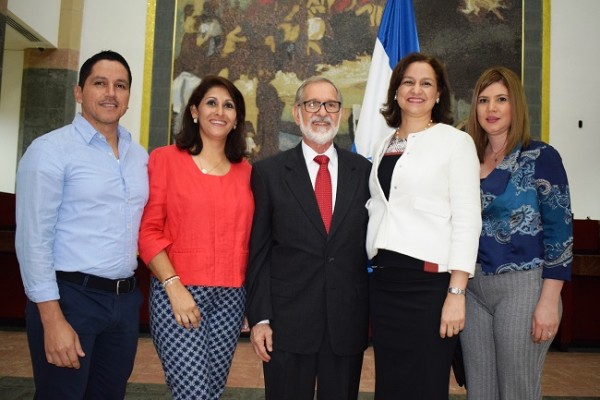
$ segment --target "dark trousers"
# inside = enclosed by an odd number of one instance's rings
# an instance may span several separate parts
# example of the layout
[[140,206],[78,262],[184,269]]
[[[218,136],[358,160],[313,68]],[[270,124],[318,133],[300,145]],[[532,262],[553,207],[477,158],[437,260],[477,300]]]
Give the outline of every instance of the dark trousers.
[[363,357],[363,353],[349,356],[339,356],[333,353],[329,342],[329,338],[326,334],[318,354],[298,354],[275,350],[271,354],[271,360],[267,363],[263,363],[265,384],[265,400],[313,400],[315,392],[315,381],[317,386],[317,400],[357,400],[358,394]]
[[35,400],[65,400],[69,399],[102,400],[122,400],[125,395],[127,381],[132,371],[137,347],[139,328],[139,309],[143,300],[141,292],[137,288],[130,293],[120,295],[85,288],[74,284],[59,281],[60,305],[66,319],[71,325],[78,335],[85,357],[80,358],[81,369],[57,367],[47,362],[44,347],[44,333],[36,303],[28,302],[26,309],[26,326],[36,389]]

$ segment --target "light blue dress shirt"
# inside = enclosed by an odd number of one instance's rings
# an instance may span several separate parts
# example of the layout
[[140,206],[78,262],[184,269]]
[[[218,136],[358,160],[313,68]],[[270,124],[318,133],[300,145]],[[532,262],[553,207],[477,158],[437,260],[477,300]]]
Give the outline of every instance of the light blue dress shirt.
[[118,128],[118,160],[103,135],[97,132],[81,114],[77,114],[73,123],[46,134],[33,141],[20,161],[17,172],[16,201],[16,250],[26,294],[33,303],[59,299],[59,294],[54,271],[77,271],[113,279],[131,277],[137,266],[137,245],[139,228],[144,206],[148,198],[147,151],[132,140],[131,134],[122,127]]

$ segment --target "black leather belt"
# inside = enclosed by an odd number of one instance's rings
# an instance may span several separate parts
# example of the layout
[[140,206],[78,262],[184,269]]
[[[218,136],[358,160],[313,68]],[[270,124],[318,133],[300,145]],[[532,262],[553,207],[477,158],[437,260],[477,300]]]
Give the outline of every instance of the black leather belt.
[[111,293],[122,294],[132,292],[136,286],[136,280],[135,276],[123,279],[115,279],[115,280],[78,272],[72,272],[56,271],[57,279],[73,283],[89,288],[103,291]]

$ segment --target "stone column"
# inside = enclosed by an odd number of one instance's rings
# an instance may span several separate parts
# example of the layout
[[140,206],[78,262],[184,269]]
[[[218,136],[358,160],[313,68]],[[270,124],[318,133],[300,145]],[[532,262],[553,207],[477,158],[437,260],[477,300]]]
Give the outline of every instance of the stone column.
[[150,152],[154,149],[171,143],[170,131],[171,111],[171,78],[174,46],[173,41],[176,2],[169,0],[158,0],[156,4],[155,27],[153,54],[152,89],[152,98],[151,102],[148,145],[148,151]]
[[73,120],[76,110],[76,104],[73,91],[77,81],[84,0],[62,0],[59,25],[58,49],[26,49],[24,53],[24,62],[19,140],[19,157],[23,154],[29,144],[36,138],[52,130],[69,123]]

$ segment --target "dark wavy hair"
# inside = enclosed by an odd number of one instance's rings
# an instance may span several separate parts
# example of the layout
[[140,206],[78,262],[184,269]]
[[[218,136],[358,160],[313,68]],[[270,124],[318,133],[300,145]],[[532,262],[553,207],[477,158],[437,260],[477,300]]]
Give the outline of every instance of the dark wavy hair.
[[402,124],[401,110],[395,98],[397,90],[399,87],[408,67],[413,63],[418,62],[424,62],[430,65],[435,72],[437,88],[440,94],[439,97],[440,101],[433,106],[431,119],[435,122],[439,122],[449,124],[453,124],[454,120],[452,112],[451,101],[451,90],[448,81],[446,69],[442,63],[434,57],[425,55],[421,53],[410,53],[400,60],[393,70],[388,88],[386,101],[380,111],[389,127],[396,128]]
[[206,75],[192,93],[184,110],[182,118],[182,127],[175,137],[175,143],[178,148],[184,150],[193,155],[199,154],[203,147],[202,139],[199,133],[198,126],[194,123],[191,111],[191,106],[198,106],[208,91],[214,87],[219,86],[225,89],[233,99],[236,111],[236,118],[235,127],[227,136],[225,147],[225,154],[229,161],[235,163],[240,162],[246,154],[245,129],[245,102],[242,94],[235,86],[232,82],[225,78],[214,75]]
[[103,60],[114,61],[121,63],[127,71],[129,81],[129,85],[131,88],[132,78],[132,74],[129,66],[127,62],[123,56],[116,52],[110,50],[106,50],[98,53],[92,56],[86,60],[80,68],[78,84],[79,87],[83,88],[86,80],[91,74],[93,68],[96,63]]

